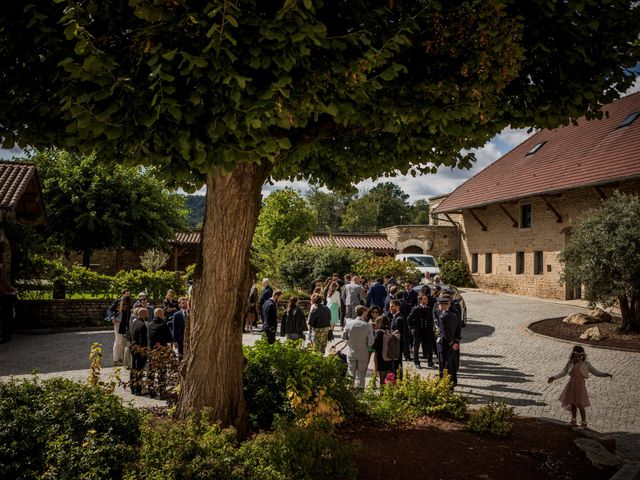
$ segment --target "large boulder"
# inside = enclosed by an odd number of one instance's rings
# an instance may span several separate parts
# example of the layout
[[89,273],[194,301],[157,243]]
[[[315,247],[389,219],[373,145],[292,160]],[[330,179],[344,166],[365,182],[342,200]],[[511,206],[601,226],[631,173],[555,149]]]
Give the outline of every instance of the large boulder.
[[606,335],[602,334],[597,326],[596,326],[586,330],[580,337],[582,339],[588,340],[599,341],[606,339],[607,337]]
[[595,308],[595,309],[587,311],[587,315],[598,318],[600,322],[604,322],[611,323],[613,320],[611,314],[605,311],[601,308]]
[[596,323],[600,323],[601,320],[594,316],[589,315],[582,313],[576,313],[571,315],[570,315],[563,319],[564,324],[565,323],[581,325],[587,325]]

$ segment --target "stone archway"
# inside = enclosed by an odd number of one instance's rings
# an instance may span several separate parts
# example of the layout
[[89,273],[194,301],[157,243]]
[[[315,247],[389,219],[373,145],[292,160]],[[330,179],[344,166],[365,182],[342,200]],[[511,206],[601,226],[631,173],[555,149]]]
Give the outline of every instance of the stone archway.
[[402,253],[411,254],[424,254],[424,250],[420,247],[415,245],[411,245],[406,247],[402,250]]

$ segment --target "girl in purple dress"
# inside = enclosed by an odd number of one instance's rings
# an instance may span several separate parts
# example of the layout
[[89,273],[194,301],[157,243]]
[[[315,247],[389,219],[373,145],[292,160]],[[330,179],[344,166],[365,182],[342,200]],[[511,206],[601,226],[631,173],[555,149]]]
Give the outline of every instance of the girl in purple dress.
[[548,383],[552,383],[555,380],[559,379],[568,374],[570,378],[559,398],[560,402],[564,408],[571,412],[572,417],[570,423],[572,425],[576,425],[576,415],[578,409],[580,411],[582,428],[587,428],[587,424],[585,408],[590,405],[585,383],[590,373],[599,377],[613,377],[610,373],[601,372],[591,365],[586,359],[586,355],[582,346],[574,346],[569,360],[561,372],[548,378]]

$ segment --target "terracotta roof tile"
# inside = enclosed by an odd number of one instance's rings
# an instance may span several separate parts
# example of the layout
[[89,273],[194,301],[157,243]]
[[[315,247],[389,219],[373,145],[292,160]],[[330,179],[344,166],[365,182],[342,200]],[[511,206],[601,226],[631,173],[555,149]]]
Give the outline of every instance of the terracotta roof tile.
[[318,247],[334,246],[373,251],[383,253],[395,253],[397,250],[393,244],[388,241],[386,235],[379,234],[336,234],[332,235],[324,234],[318,234],[310,237],[306,242],[307,245]]
[[0,161],[0,208],[5,209],[15,209],[21,197],[35,173],[35,165],[9,161]]
[[[631,178],[640,177],[640,117],[627,127],[617,128],[630,113],[640,111],[640,92],[623,98],[604,106],[603,111],[608,112],[609,118],[588,121],[583,117],[578,120],[578,124],[540,131],[458,187],[435,209],[433,213],[445,213],[509,200],[593,185],[600,185]],[[527,155],[528,151],[540,142],[546,142],[535,154]]]
[[173,243],[183,245],[200,245],[201,233],[199,232],[179,232],[175,234],[174,240],[170,243]]

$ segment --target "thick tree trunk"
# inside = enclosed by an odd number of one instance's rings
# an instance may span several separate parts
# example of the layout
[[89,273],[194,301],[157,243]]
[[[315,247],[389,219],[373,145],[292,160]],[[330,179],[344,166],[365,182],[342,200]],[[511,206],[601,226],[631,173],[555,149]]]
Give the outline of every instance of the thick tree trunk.
[[236,427],[242,436],[245,429],[245,403],[243,395],[243,378],[242,328],[250,284],[250,248],[260,208],[262,186],[267,176],[267,167],[244,164],[237,166],[229,175],[224,175],[220,169],[214,169],[207,177],[207,194],[205,218],[202,234],[201,251],[193,285],[192,311],[189,322],[187,348],[182,368],[181,388],[177,408],[178,417],[184,418],[193,410],[209,409],[214,419],[223,425]]
[[633,295],[629,298],[620,296],[619,301],[622,317],[622,324],[620,327],[620,331],[627,331],[631,330],[640,331],[640,300],[637,295]]

